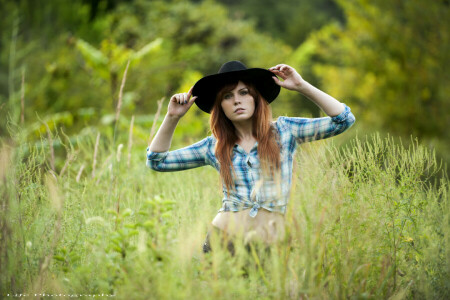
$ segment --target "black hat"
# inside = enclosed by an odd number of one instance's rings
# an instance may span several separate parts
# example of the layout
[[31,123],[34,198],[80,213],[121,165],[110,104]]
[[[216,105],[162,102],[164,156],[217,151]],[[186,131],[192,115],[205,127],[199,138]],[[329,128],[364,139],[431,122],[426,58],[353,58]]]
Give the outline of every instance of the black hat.
[[199,108],[205,112],[210,113],[215,101],[217,93],[221,87],[228,83],[231,83],[240,80],[254,84],[256,88],[265,100],[270,104],[277,97],[280,91],[280,86],[275,83],[273,79],[274,74],[268,70],[260,68],[253,68],[247,69],[243,63],[238,61],[231,61],[222,65],[217,74],[209,75],[202,78],[194,85],[192,95],[198,97],[195,102]]

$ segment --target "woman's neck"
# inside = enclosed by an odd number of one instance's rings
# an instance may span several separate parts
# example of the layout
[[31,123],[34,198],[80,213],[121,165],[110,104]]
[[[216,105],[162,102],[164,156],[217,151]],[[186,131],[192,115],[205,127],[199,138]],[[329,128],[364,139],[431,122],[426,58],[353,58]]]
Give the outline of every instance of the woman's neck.
[[233,123],[238,140],[239,141],[253,140],[254,138],[253,131],[252,120],[247,120],[244,122],[239,122]]

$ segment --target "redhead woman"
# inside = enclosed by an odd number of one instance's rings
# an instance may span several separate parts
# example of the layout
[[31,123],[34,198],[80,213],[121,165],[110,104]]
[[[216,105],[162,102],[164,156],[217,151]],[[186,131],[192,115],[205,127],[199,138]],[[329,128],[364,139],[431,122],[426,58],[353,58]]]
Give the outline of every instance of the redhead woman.
[[[293,160],[296,147],[302,143],[334,136],[343,132],[353,125],[355,119],[349,107],[305,81],[294,68],[285,64],[280,64],[268,69],[248,68],[240,61],[231,61],[224,64],[217,73],[200,79],[187,93],[176,94],[171,97],[167,113],[162,124],[147,151],[147,165],[155,171],[179,171],[207,165],[212,166],[219,172],[223,187],[222,206],[211,224],[212,229],[208,232],[203,248],[204,253],[211,251],[210,238],[213,231],[219,233],[230,252],[234,254],[234,240],[239,237],[248,245],[252,240],[259,240],[270,246],[284,237],[284,217],[291,187]],[[210,114],[210,126],[212,135],[190,146],[173,151],[169,151],[174,130],[181,119],[194,103],[203,111]],[[280,117],[273,123],[269,104],[277,98],[281,87],[304,95],[321,108],[329,117],[320,118]]]

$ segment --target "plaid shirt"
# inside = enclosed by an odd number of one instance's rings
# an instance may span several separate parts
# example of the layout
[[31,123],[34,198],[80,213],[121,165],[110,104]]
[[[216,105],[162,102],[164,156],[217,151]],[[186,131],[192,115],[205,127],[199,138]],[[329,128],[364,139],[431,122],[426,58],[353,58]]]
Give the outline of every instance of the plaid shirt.
[[[235,189],[229,190],[223,185],[223,205],[219,211],[239,211],[251,208],[249,215],[255,217],[260,207],[273,212],[285,213],[290,193],[292,177],[293,159],[297,145],[302,143],[331,137],[340,134],[353,125],[355,118],[348,106],[344,105],[346,109],[340,114],[333,117],[313,118],[279,117],[274,125],[279,135],[278,143],[280,147],[281,159],[281,177],[277,180],[262,173],[256,143],[248,154],[240,145],[236,144],[233,149],[232,163],[235,171],[232,175]],[[220,166],[215,154],[215,148],[216,140],[214,136],[209,136],[204,139],[187,147],[173,151],[159,152],[151,152],[147,147],[147,166],[157,171],[179,171],[209,165],[220,171]]]

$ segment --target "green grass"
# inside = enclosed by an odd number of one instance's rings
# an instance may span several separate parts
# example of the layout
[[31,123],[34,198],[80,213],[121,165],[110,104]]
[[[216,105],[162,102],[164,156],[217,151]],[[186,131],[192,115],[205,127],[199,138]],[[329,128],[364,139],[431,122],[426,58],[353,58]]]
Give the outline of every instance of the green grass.
[[[286,236],[283,242],[271,249],[271,256],[257,250],[249,255],[239,243],[235,258],[217,247],[212,253],[205,255],[200,251],[209,225],[221,205],[221,189],[217,172],[210,167],[174,173],[157,173],[145,167],[145,145],[133,145],[131,164],[127,167],[127,153],[125,144],[118,162],[116,149],[103,140],[98,150],[95,177],[91,176],[96,134],[72,147],[65,137],[54,139],[64,145],[55,172],[50,172],[49,146],[41,147],[3,142],[0,158],[0,189],[1,197],[0,292],[3,298],[8,294],[112,294],[121,299],[242,299],[443,299],[450,294],[450,269],[448,180],[431,153],[414,140],[407,148],[394,138],[382,139],[377,135],[351,141],[346,147],[337,148],[330,140],[304,144],[298,149],[291,196],[286,217]],[[64,173],[59,176],[67,154],[74,154]],[[76,177],[83,163],[84,169],[77,183]]]

